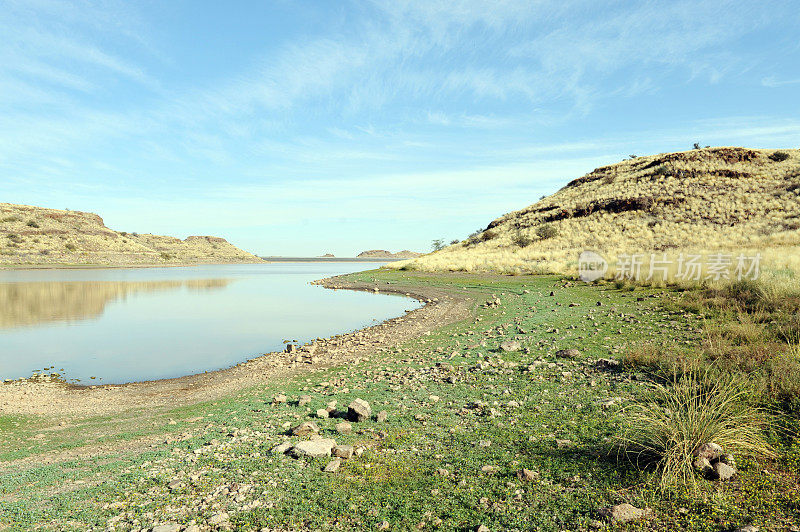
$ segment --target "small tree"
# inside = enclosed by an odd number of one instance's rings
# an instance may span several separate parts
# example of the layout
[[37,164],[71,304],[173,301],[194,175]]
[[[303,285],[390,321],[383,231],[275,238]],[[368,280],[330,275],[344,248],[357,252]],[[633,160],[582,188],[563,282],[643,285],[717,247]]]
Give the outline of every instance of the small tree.
[[693,145],[693,149],[697,150],[701,149],[701,146],[699,142],[695,142]]
[[433,251],[438,251],[444,248],[445,247],[444,240],[442,239],[436,239],[432,241],[432,245],[431,246]]
[[512,238],[512,242],[516,245],[520,247],[526,247],[532,243],[532,239],[520,231],[516,231]]
[[452,241],[451,239],[450,245],[454,245],[459,243],[461,241],[458,239],[453,239]]

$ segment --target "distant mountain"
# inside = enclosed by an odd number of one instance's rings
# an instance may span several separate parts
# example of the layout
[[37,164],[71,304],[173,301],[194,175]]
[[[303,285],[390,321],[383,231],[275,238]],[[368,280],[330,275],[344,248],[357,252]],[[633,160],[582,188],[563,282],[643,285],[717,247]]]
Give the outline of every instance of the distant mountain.
[[330,253],[326,253],[318,257],[321,258],[332,258],[336,257],[332,254]]
[[384,250],[369,250],[361,252],[357,256],[357,258],[389,258],[402,259],[421,257],[424,254],[405,250],[394,253]]
[[77,211],[58,210],[29,206],[0,203],[0,264],[85,264],[118,265],[222,263],[263,262],[259,258],[232,245],[223,238],[210,236],[190,236],[183,240],[173,237],[115,231],[106,227],[101,217],[96,214]]

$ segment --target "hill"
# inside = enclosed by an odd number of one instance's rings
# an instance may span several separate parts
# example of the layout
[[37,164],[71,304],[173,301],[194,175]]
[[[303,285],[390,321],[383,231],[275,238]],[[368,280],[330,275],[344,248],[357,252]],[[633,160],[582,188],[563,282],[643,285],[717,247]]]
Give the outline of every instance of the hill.
[[709,252],[719,250],[759,252],[772,266],[800,268],[800,150],[757,150],[734,147],[721,147],[639,157],[602,167],[571,181],[554,194],[520,210],[502,216],[466,240],[415,260],[396,263],[390,267],[434,271],[497,271],[509,273],[536,272],[576,272],[578,255],[585,249],[597,251],[612,262],[623,254],[662,252],[674,257],[683,251]]
[[183,240],[173,237],[115,231],[106,227],[101,217],[92,213],[51,209],[29,206],[0,203],[0,264],[89,264],[112,265],[177,264],[248,262],[262,262],[259,258],[232,245],[223,238],[208,236],[190,236]]
[[406,250],[405,250],[394,253],[384,250],[369,250],[361,252],[357,256],[357,258],[386,258],[403,259],[420,257],[423,254]]

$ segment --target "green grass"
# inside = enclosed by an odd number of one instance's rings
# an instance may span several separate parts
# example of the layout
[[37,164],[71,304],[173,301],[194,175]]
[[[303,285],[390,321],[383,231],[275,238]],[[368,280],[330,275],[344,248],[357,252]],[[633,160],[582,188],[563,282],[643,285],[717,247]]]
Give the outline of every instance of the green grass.
[[[150,526],[155,522],[202,523],[220,510],[227,510],[236,528],[325,529],[373,529],[386,520],[394,531],[420,526],[445,530],[473,530],[482,523],[492,530],[587,530],[602,505],[624,502],[656,510],[651,521],[634,527],[722,531],[751,521],[774,526],[800,519],[797,485],[800,450],[791,438],[774,442],[781,457],[775,461],[743,461],[738,483],[706,485],[706,500],[680,491],[665,497],[654,474],[617,457],[613,444],[622,426],[625,406],[653,398],[648,373],[635,364],[614,372],[595,368],[597,358],[617,358],[644,345],[671,345],[688,353],[703,340],[704,317],[664,305],[682,295],[661,289],[568,284],[556,277],[516,277],[418,274],[399,271],[354,274],[356,280],[433,285],[472,294],[476,301],[472,316],[355,364],[324,370],[312,370],[285,382],[272,382],[217,401],[174,409],[129,412],[122,418],[106,417],[74,420],[57,431],[59,419],[0,418],[2,460],[66,453],[64,460],[49,465],[26,461],[0,470],[0,524],[22,531],[42,522],[58,529],[105,528],[107,521],[122,514],[123,529]],[[341,408],[358,396],[369,401],[374,411],[388,410],[388,422],[353,423],[353,435],[335,433],[336,419],[315,419],[326,437],[365,448],[363,456],[346,461],[336,475],[321,472],[327,460],[296,460],[268,452],[287,437],[283,424],[298,424],[335,398]],[[239,503],[233,495],[214,495],[219,487],[252,485]],[[499,344],[516,338],[527,352],[498,352]],[[582,352],[577,360],[556,359],[556,350],[575,347]],[[535,481],[519,481],[516,473],[524,467],[539,474]],[[291,401],[302,394],[312,395],[312,402],[301,408]],[[270,398],[284,392],[290,403],[273,405]],[[503,302],[497,309],[482,306],[493,295]],[[185,485],[171,491],[166,484],[180,478]],[[104,444],[103,452],[93,452],[98,441]]]

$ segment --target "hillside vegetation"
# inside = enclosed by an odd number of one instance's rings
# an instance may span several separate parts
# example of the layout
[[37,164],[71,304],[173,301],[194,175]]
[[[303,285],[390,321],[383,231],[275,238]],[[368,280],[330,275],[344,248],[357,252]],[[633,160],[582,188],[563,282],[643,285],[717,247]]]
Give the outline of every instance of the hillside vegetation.
[[569,183],[556,193],[520,210],[502,216],[466,240],[420,258],[395,264],[390,267],[431,271],[494,271],[510,273],[540,272],[575,273],[580,252],[587,249],[602,253],[611,263],[622,254],[658,252],[675,256],[684,251],[707,253],[718,250],[761,252],[764,262],[776,269],[790,267],[797,271],[800,267],[800,150],[757,150],[734,147],[719,147],[635,158],[599,168]]
[[232,245],[223,238],[208,236],[190,236],[183,240],[173,237],[115,231],[106,227],[101,217],[92,213],[50,209],[4,203],[0,203],[0,264],[80,264],[125,265],[133,264],[259,262],[259,258]]

